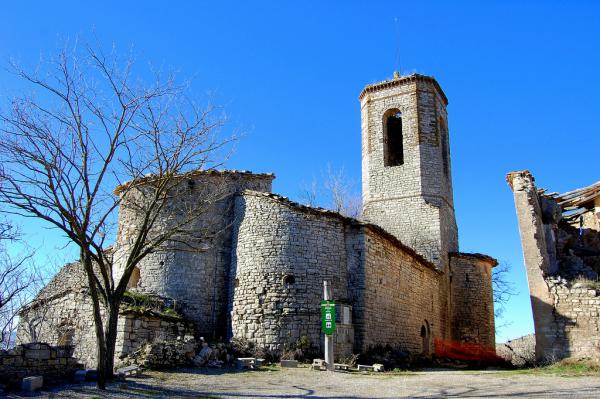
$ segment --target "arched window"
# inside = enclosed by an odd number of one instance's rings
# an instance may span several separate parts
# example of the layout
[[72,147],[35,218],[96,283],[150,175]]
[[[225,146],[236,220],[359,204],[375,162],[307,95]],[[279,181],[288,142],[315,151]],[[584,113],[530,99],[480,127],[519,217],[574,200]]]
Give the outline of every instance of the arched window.
[[387,111],[384,115],[384,166],[398,166],[404,164],[403,144],[402,115],[399,109],[392,109]]
[[137,288],[140,280],[140,270],[138,267],[134,267],[134,268],[130,276],[127,286],[128,290],[130,288]]

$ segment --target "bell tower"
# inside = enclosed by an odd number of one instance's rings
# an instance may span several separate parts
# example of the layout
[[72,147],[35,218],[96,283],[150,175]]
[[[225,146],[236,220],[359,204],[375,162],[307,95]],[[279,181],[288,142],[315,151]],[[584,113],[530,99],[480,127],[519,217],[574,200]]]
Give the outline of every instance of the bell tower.
[[363,210],[363,219],[383,228],[430,261],[443,271],[448,264],[448,252],[458,252],[457,229],[454,212],[448,130],[446,106],[447,99],[438,83],[432,77],[416,74],[405,76],[395,73],[393,79],[365,86],[359,97],[361,106]]

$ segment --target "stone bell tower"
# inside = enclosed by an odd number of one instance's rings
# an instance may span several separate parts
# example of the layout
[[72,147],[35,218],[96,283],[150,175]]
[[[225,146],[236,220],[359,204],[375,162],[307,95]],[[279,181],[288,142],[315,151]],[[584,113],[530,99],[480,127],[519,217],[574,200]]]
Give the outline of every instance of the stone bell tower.
[[393,79],[369,85],[364,88],[359,97],[361,105],[363,210],[363,217],[366,221],[379,225],[443,270],[448,264],[448,252],[458,252],[458,242],[453,199],[447,116],[446,108],[448,101],[436,80],[431,77],[416,74],[405,76],[395,73]]

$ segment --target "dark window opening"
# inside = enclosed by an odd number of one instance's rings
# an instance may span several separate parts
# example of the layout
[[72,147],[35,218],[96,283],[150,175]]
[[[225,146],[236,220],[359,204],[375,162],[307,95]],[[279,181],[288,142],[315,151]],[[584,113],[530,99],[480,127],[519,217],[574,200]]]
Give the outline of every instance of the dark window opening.
[[385,149],[384,158],[385,166],[398,166],[404,164],[403,144],[402,115],[400,111],[394,109],[388,116],[387,112],[384,119],[385,127],[384,137]]
[[292,275],[287,275],[283,277],[283,284],[286,289],[292,288],[291,287],[294,283],[295,285],[295,277]]
[[189,180],[187,181],[188,187],[188,189],[191,191],[193,191],[195,187],[195,181],[193,180]]

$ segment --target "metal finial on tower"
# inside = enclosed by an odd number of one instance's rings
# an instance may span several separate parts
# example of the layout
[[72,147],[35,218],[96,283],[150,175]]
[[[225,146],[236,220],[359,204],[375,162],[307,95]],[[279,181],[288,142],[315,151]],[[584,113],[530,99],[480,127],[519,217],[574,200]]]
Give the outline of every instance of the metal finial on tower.
[[400,79],[401,75],[399,71],[394,71],[393,76],[394,79]]
[[[399,29],[398,18],[394,17],[395,39],[395,44],[396,46],[395,51],[394,70],[397,71],[398,75],[400,75],[401,68],[400,65],[400,38]],[[394,74],[394,78],[396,78],[396,71]]]

